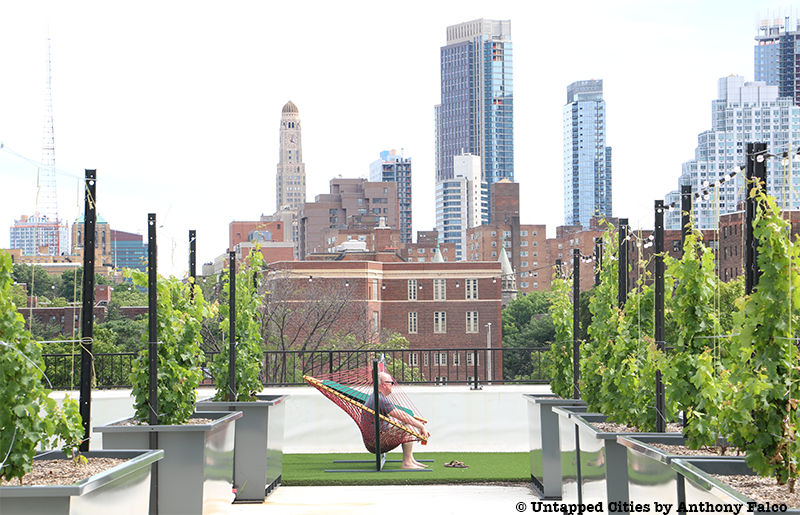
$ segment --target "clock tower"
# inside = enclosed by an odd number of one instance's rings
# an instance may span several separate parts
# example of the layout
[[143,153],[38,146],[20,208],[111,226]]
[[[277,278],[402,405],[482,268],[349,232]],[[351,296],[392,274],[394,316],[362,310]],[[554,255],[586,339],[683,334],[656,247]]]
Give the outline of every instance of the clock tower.
[[288,209],[298,210],[306,200],[306,176],[302,156],[301,126],[298,109],[294,103],[289,101],[282,108],[280,127],[280,154],[276,177],[276,211]]

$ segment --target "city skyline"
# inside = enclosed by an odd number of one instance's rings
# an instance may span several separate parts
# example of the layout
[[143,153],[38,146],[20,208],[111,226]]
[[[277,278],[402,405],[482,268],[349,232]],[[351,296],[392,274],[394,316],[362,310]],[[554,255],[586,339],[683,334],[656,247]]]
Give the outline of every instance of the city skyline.
[[[276,146],[281,107],[290,99],[303,110],[303,151],[309,201],[326,191],[331,177],[363,177],[378,151],[395,148],[414,161],[414,233],[434,229],[435,152],[432,107],[440,102],[440,51],[447,27],[476,19],[511,20],[514,32],[514,177],[521,187],[523,224],[547,224],[549,237],[563,221],[561,186],[561,111],[565,86],[580,79],[604,78],[610,140],[614,148],[614,216],[630,218],[633,227],[652,228],[652,202],[675,189],[683,163],[693,156],[698,134],[710,127],[709,110],[719,78],[735,73],[752,81],[756,9],[750,1],[691,3],[679,1],[659,3],[614,2],[533,9],[521,2],[491,8],[478,1],[434,6],[410,1],[401,9],[354,2],[333,5],[310,2],[293,8],[245,1],[219,10],[210,4],[145,2],[129,8],[92,2],[10,4],[0,22],[0,43],[8,50],[3,68],[8,79],[0,87],[0,178],[4,185],[0,219],[5,226],[35,210],[36,166],[14,152],[36,163],[41,155],[45,89],[44,25],[50,26],[54,128],[60,217],[72,222],[83,207],[81,184],[84,168],[98,169],[98,211],[115,229],[146,234],[146,213],[158,213],[160,272],[181,275],[187,269],[188,229],[198,230],[198,263],[210,261],[226,249],[228,223],[274,213]],[[360,15],[357,65],[346,55],[345,44],[329,45]],[[642,120],[647,102],[670,106],[657,117]],[[791,3],[765,2],[758,9],[786,9]],[[0,247],[8,246],[8,232],[3,230]]]

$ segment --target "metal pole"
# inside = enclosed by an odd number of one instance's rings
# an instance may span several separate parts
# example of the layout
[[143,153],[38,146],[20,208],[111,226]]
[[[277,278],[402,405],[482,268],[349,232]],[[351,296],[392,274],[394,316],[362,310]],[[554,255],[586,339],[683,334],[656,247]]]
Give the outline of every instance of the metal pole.
[[81,356],[80,413],[84,430],[84,437],[80,445],[80,451],[85,452],[89,450],[90,427],[91,417],[91,397],[93,349],[93,341],[95,258],[96,224],[96,170],[86,170],[85,171],[84,244],[82,295],[82,323]]
[[[760,273],[757,263],[758,254],[756,241],[754,236],[753,229],[757,205],[756,200],[748,195],[745,202],[745,295],[751,294],[758,283]],[[764,187],[766,182],[766,161],[764,157],[759,163],[756,154],[766,154],[766,143],[747,143],[746,150],[746,191],[750,191],[753,186],[753,181],[758,180]]]
[[473,379],[474,383],[470,390],[478,390],[482,389],[478,384],[478,351],[476,348],[473,352],[473,357],[474,375]]
[[576,248],[573,251],[573,399],[580,399],[579,378],[580,380],[580,365],[579,361],[580,355],[580,258],[580,250]]
[[379,386],[378,363],[378,359],[373,359],[373,369],[372,373],[373,379],[373,395],[374,403],[373,407],[374,411],[375,439],[376,471],[380,471],[382,469],[382,465],[380,439],[380,399]]
[[487,361],[486,359],[487,367],[487,384],[491,385],[492,377],[492,333],[491,329],[492,323],[490,321],[487,325],[488,329],[487,334]]
[[688,234],[688,228],[690,221],[690,215],[692,208],[692,189],[691,185],[682,185],[681,188],[681,250]]
[[[655,338],[658,351],[665,352],[665,329],[664,296],[665,291],[664,264],[664,202],[660,200],[655,200],[655,247],[654,251],[655,265]],[[663,384],[661,371],[657,369],[655,378],[656,384],[656,432],[665,432],[666,426],[665,389]]]
[[628,231],[628,219],[619,218],[619,248],[618,255],[619,259],[618,278],[619,287],[618,290],[618,304],[620,309],[624,308],[627,299],[628,283],[628,247],[627,243]]
[[602,237],[598,237],[594,239],[595,243],[594,254],[595,280],[595,286],[599,286],[601,279],[602,255]]
[[[158,425],[158,399],[157,394],[158,386],[157,381],[158,347],[157,300],[157,252],[156,229],[156,214],[151,212],[148,216],[148,333],[149,343],[148,347],[149,369],[149,426]],[[158,515],[158,464],[154,463],[151,472],[151,489],[156,494],[151,496],[150,509],[151,514]],[[149,443],[150,449],[158,449],[158,432],[152,430],[149,435]]]
[[196,230],[189,230],[189,241],[190,245],[189,254],[189,276],[192,280],[190,282],[191,287],[190,292],[190,296],[193,301],[194,299],[194,287],[196,283]]
[[230,334],[229,353],[229,399],[231,402],[236,401],[236,385],[235,378],[236,356],[236,254],[234,250],[229,254],[230,260],[230,264],[229,268],[230,274],[230,296],[229,300],[230,304],[229,309]]

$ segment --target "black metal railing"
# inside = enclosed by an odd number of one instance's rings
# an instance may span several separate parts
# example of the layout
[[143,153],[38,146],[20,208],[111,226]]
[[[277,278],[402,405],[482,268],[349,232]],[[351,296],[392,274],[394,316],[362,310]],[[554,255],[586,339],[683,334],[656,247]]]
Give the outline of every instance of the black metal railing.
[[[522,348],[468,349],[464,348],[432,349],[409,349],[310,351],[266,351],[261,364],[260,380],[265,387],[306,385],[303,375],[319,375],[368,366],[372,360],[382,354],[386,359],[388,371],[403,384],[430,385],[469,385],[476,389],[485,384],[545,384],[550,382],[545,366],[549,347],[528,347]],[[100,389],[131,388],[129,377],[136,353],[95,354],[93,367],[95,379],[94,387]],[[45,354],[44,359],[47,386],[54,389],[76,389],[80,383],[80,354]],[[216,386],[208,366],[218,353],[207,352],[202,367],[205,374],[200,386]]]

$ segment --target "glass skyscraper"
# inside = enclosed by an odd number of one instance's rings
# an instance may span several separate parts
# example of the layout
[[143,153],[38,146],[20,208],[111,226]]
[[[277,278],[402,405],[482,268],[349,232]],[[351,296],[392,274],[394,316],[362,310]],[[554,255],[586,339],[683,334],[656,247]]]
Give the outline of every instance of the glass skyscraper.
[[510,22],[480,19],[448,27],[446,45],[441,48],[441,103],[435,107],[436,133],[436,183],[454,178],[453,158],[458,155],[469,154],[480,156],[483,179],[489,184],[504,179],[514,180],[513,125],[513,56]]
[[603,80],[586,80],[572,83],[567,88],[567,102],[563,108],[563,164],[564,224],[568,226],[577,225],[589,228],[591,218],[598,216],[612,217],[612,181],[611,148],[606,145],[606,108],[603,96]]
[[[759,32],[755,39],[756,43],[754,50],[754,75],[755,81],[763,81],[769,86],[778,86],[778,96],[790,98],[797,104],[800,99],[800,73],[796,65],[800,59],[800,24],[793,16],[781,17],[778,12],[774,18],[760,20],[758,26]],[[794,30],[792,30],[792,22],[794,22]]]

